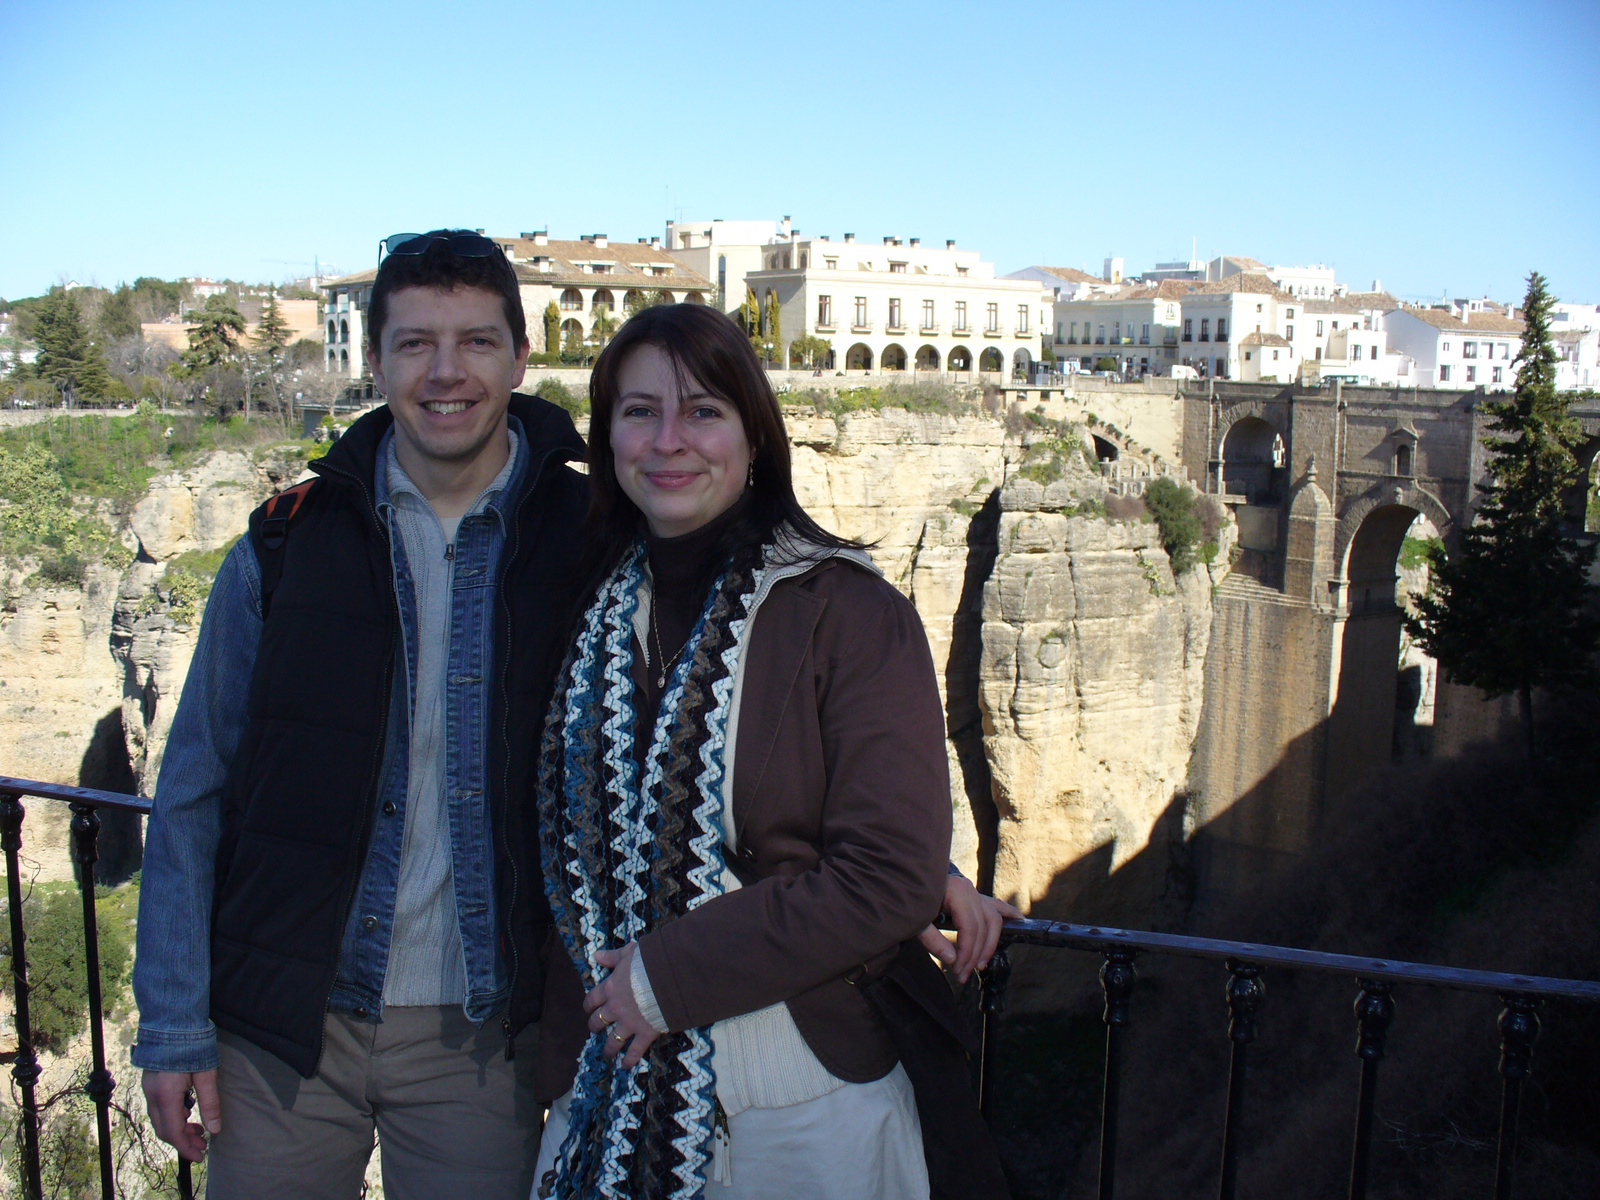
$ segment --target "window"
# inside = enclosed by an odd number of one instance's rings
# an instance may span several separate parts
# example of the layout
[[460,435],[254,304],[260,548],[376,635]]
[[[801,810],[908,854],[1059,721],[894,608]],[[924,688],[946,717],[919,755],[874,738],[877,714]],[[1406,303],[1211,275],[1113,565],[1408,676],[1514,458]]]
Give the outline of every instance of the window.
[[906,273],[906,268],[907,264],[904,262],[890,262],[889,269],[891,273],[895,273],[902,274]]
[[1285,335],[1288,340],[1292,341],[1294,337],[1294,326],[1290,324],[1286,326],[1286,331]]
[[1410,446],[1402,445],[1396,449],[1395,463],[1396,474],[1402,476],[1408,476],[1412,474],[1412,450]]
[[1256,312],[1260,314],[1263,310],[1263,305],[1259,303],[1256,306]]
[[1503,383],[1503,368],[1497,366],[1493,368],[1493,376],[1492,381],[1497,384]]
[[826,269],[837,269],[838,265],[838,258],[825,258],[824,263]]
[[1017,314],[1017,334],[1025,334],[1029,332],[1029,310],[1028,305],[1018,305]]
[[1150,327],[1148,323],[1141,324],[1140,344],[1144,345],[1148,345],[1150,341]]
[[1319,362],[1323,356],[1323,350],[1320,346],[1315,348],[1315,357]]
[[1100,323],[1098,326],[1098,331],[1096,339],[1096,344],[1104,344],[1106,329],[1104,324]]
[[1361,361],[1363,354],[1363,347],[1359,344],[1354,344],[1351,348],[1350,357],[1352,361]]
[[859,327],[865,327],[868,323],[867,297],[857,296],[854,302],[855,313],[854,318],[854,326]]
[[582,294],[577,288],[568,288],[563,291],[560,301],[560,309],[576,311],[583,308]]
[[968,268],[965,266],[957,266],[956,270],[959,277],[966,277],[968,274]]
[[1451,343],[1448,341],[1444,341],[1442,344],[1442,351],[1449,352],[1451,348]]
[[1274,349],[1273,354],[1273,361],[1279,361],[1280,352],[1276,349]]
[[1077,338],[1078,322],[1072,322],[1069,327],[1068,340],[1069,344],[1077,344]]
[[935,322],[935,304],[933,300],[922,300],[922,316],[921,325],[923,329],[933,329]]
[[1463,342],[1462,351],[1462,357],[1468,359],[1473,359],[1477,357],[1478,347],[1478,342]]
[[1200,324],[1200,329],[1199,342],[1210,342],[1210,318],[1202,318]]
[[1476,366],[1468,366],[1466,369],[1466,382],[1471,383],[1476,383]]
[[833,315],[830,295],[819,295],[818,300],[817,325],[823,327],[833,327]]
[[799,265],[802,270],[806,269],[808,265],[808,255],[806,252],[802,252],[799,259]]
[[903,327],[902,316],[902,301],[898,298],[891,298],[889,302],[888,317],[888,327],[897,329]]
[[967,307],[967,301],[955,301],[955,329],[965,332],[968,328]]
[[999,332],[999,319],[998,312],[999,306],[997,302],[987,302],[986,307],[986,332]]
[[1324,323],[1322,320],[1318,320],[1316,324],[1316,334],[1319,338],[1324,335]]
[[1287,320],[1292,321],[1295,319],[1295,311],[1293,307],[1289,307],[1286,311],[1286,316]]
[[1114,321],[1112,325],[1112,340],[1113,344],[1120,344],[1121,340],[1121,334],[1120,321]]
[[1447,365],[1441,365],[1439,368],[1439,379],[1441,383],[1449,382],[1450,378],[1450,367]]
[[1220,316],[1217,320],[1217,327],[1215,340],[1218,342],[1227,342],[1227,318]]
[[1501,353],[1500,357],[1503,359],[1509,359],[1511,355],[1511,348],[1508,342],[1501,345]]
[[1184,318],[1183,323],[1182,339],[1185,343],[1193,341],[1192,334],[1192,318]]

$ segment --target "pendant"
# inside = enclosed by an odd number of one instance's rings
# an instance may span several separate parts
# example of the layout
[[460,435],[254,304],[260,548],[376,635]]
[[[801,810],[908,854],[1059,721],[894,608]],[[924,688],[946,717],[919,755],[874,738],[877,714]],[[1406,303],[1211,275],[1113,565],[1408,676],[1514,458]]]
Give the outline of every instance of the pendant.
[[667,679],[665,674],[658,676],[656,683],[658,690],[664,689],[666,684]]

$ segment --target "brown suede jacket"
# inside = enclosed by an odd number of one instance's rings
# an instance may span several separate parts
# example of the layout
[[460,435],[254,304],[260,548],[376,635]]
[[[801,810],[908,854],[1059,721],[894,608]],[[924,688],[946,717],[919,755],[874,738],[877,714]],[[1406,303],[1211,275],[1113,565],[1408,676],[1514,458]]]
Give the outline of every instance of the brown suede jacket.
[[[732,863],[744,886],[641,938],[640,948],[661,1012],[672,1030],[706,1025],[785,1000],[806,1043],[830,1072],[853,1083],[882,1078],[898,1061],[887,1034],[852,980],[887,964],[901,943],[918,935],[940,909],[949,854],[951,811],[943,717],[926,633],[912,604],[880,577],[845,560],[833,559],[775,586],[758,611],[746,656],[737,731],[732,806],[739,850]],[[550,963],[540,1038],[540,1096],[548,1101],[569,1088],[586,1032],[579,979],[553,935],[545,947]]]

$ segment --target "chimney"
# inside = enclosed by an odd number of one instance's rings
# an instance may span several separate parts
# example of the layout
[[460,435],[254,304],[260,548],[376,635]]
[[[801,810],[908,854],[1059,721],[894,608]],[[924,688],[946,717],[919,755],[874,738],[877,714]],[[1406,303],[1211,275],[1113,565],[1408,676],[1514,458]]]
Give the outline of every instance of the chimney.
[[921,239],[917,237],[911,238],[909,244],[913,247],[920,247]]
[[648,245],[649,244],[650,248],[659,250],[661,247],[661,239],[658,237],[650,237]]
[[1373,281],[1371,290],[1375,293],[1383,291],[1380,279],[1374,279]]
[[608,238],[606,234],[602,233],[596,233],[592,237],[593,244],[598,248],[604,248],[608,246]]
[[855,234],[847,232],[844,235],[844,242],[847,244],[853,244],[855,240]]
[[534,233],[532,238],[536,246],[547,246],[549,242],[547,230],[542,230]]
[[637,240],[637,244],[646,245],[648,242],[647,238],[643,237],[639,237]]
[[896,244],[895,238],[891,236],[884,236],[882,240],[884,246],[892,246]]
[[947,251],[955,249],[956,243],[955,239],[947,239],[945,243]]
[[780,227],[780,232],[781,236],[788,237],[791,233],[791,216],[785,215],[782,219]]

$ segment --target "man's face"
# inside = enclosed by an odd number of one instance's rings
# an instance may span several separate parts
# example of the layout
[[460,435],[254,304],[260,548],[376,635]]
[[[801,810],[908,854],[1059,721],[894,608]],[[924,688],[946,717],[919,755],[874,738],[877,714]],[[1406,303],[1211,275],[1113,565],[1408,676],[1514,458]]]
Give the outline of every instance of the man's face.
[[498,294],[469,286],[456,288],[408,287],[391,294],[387,321],[378,351],[368,350],[368,363],[394,417],[396,435],[414,455],[439,465],[466,466],[490,448],[496,435],[504,440],[509,396],[524,379],[528,343],[515,344]]

